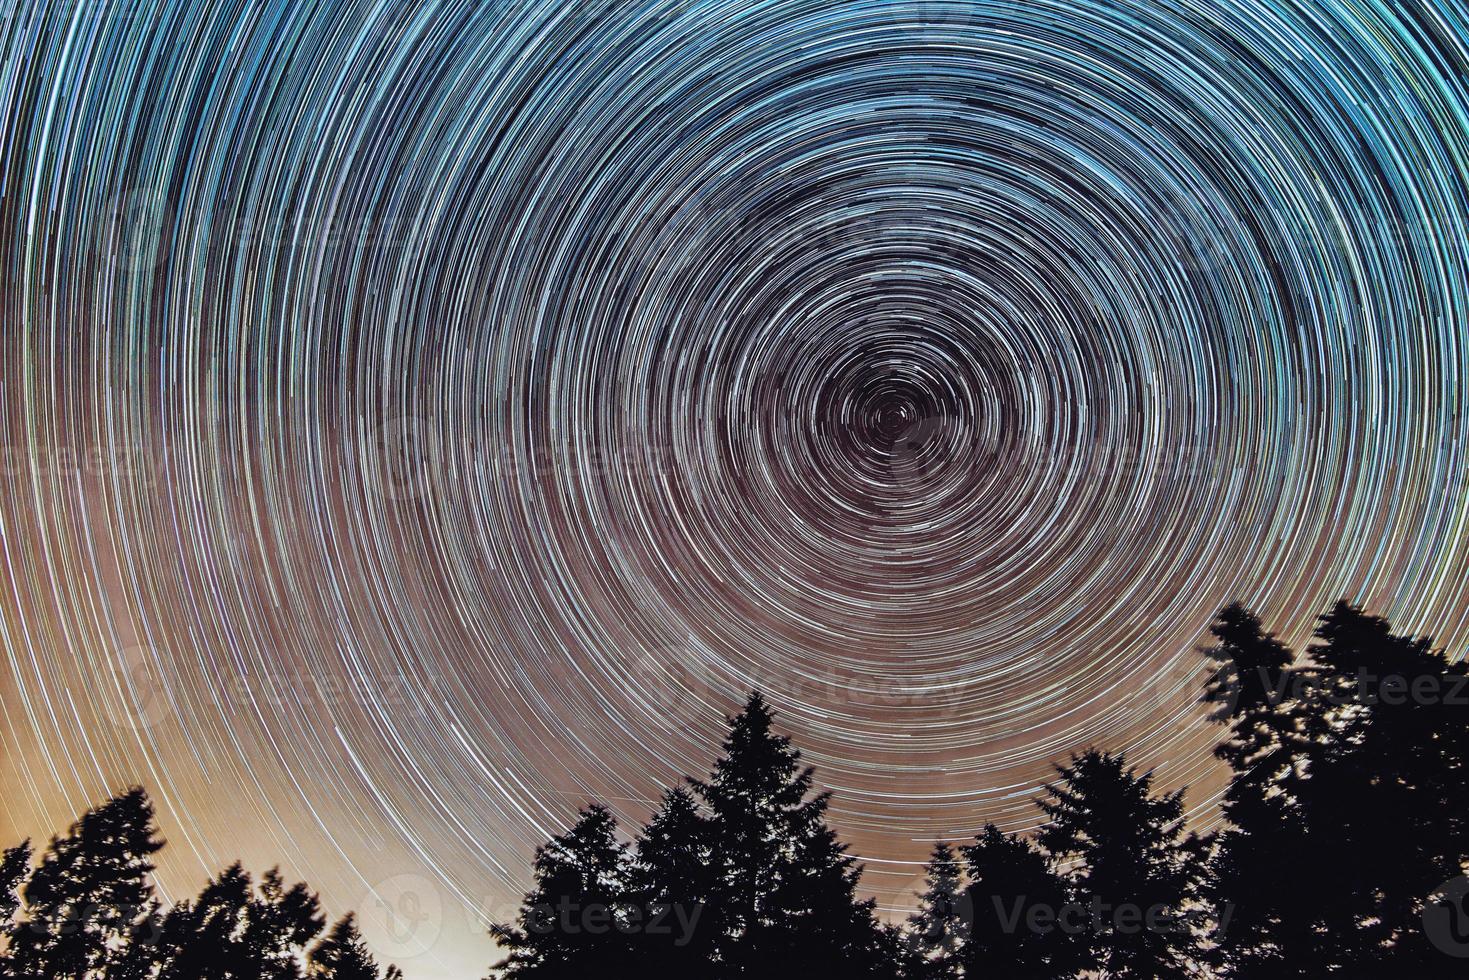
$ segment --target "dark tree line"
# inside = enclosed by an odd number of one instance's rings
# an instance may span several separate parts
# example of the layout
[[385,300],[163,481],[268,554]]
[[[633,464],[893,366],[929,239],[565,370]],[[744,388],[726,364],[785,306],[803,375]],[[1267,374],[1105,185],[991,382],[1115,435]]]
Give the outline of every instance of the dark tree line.
[[[606,808],[588,807],[570,830],[537,851],[534,883],[515,922],[495,927],[506,956],[490,973],[500,980],[559,980],[592,976],[793,979],[828,976],[908,980],[1114,978],[1379,978],[1464,976],[1469,970],[1469,879],[1469,743],[1469,674],[1422,638],[1396,635],[1386,621],[1341,602],[1319,620],[1315,641],[1298,659],[1237,604],[1219,612],[1206,654],[1214,667],[1202,696],[1226,731],[1217,753],[1234,773],[1222,802],[1227,829],[1201,837],[1185,828],[1183,792],[1163,793],[1121,756],[1093,749],[1072,757],[1036,802],[1045,820],[1034,836],[1007,834],[990,825],[962,847],[943,842],[933,849],[917,911],[902,927],[884,926],[858,892],[860,871],[826,823],[827,795],[812,792],[812,773],[786,738],[773,733],[771,710],[757,693],[734,719],[711,777],[670,791],[646,827],[625,843]],[[1462,888],[1446,899],[1439,893],[1458,879]]]
[[[991,824],[966,843],[934,846],[916,912],[901,927],[882,923],[859,891],[861,870],[827,823],[828,800],[758,693],[731,722],[711,775],[668,791],[645,827],[626,840],[608,809],[590,805],[569,830],[537,850],[532,884],[515,921],[492,927],[503,954],[491,980],[571,980],[577,978],[809,980],[829,976],[867,980],[1061,980],[1065,978],[1438,978],[1469,973],[1469,672],[1420,638],[1394,634],[1387,622],[1342,602],[1319,620],[1315,643],[1296,657],[1239,605],[1221,610],[1204,653],[1214,668],[1202,695],[1225,733],[1216,753],[1233,773],[1223,797],[1224,830],[1200,837],[1185,827],[1183,793],[1161,791],[1121,755],[1089,749],[1061,765],[1036,804],[1044,819],[1034,835],[1007,834]],[[164,908],[149,882],[160,841],[145,792],[135,788],[89,812],[36,856],[27,842],[0,854],[0,980],[399,980],[401,973],[376,965],[349,914],[328,929],[316,895],[272,871],[255,880],[237,864],[219,873],[195,899]]]
[[1217,644],[1208,652],[1224,669],[1206,693],[1229,732],[1216,753],[1235,771],[1223,804],[1231,826],[1213,842],[1206,893],[1211,905],[1234,913],[1208,957],[1224,975],[1255,978],[1342,976],[1463,976],[1467,963],[1445,956],[1444,938],[1469,955],[1469,937],[1436,937],[1424,927],[1424,901],[1440,884],[1463,874],[1469,854],[1469,693],[1464,664],[1450,664],[1426,639],[1393,634],[1387,621],[1341,602],[1322,618],[1307,656],[1299,665],[1257,618],[1235,605],[1222,611],[1213,629]]
[[287,887],[278,870],[267,871],[257,882],[236,863],[208,882],[197,898],[164,908],[152,887],[153,857],[161,848],[151,803],[142,789],[134,788],[83,815],[67,832],[52,839],[37,863],[28,842],[6,851],[0,861],[0,927],[3,931],[0,977],[4,980],[319,980],[402,980],[397,969],[383,970],[373,961],[350,913],[327,930],[318,899],[302,883]]

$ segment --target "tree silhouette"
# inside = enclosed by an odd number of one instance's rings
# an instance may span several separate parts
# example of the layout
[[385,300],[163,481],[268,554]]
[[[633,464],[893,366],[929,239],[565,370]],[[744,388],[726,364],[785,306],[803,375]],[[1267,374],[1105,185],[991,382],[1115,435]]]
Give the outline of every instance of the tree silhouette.
[[1469,851],[1469,791],[1465,784],[1465,704],[1451,697],[1462,683],[1462,668],[1449,664],[1426,640],[1392,634],[1388,622],[1341,601],[1320,619],[1310,654],[1298,667],[1253,616],[1234,606],[1223,610],[1212,631],[1220,643],[1208,652],[1217,659],[1238,665],[1242,681],[1235,701],[1223,715],[1231,734],[1217,752],[1235,770],[1223,806],[1231,827],[1221,834],[1211,868],[1210,895],[1221,928],[1212,958],[1223,975],[1272,978],[1315,977],[1327,972],[1428,975],[1445,960],[1426,940],[1419,919],[1425,897],[1441,882],[1458,874]]
[[1007,836],[991,823],[963,852],[969,882],[966,892],[970,921],[967,940],[960,951],[963,977],[1007,977],[1016,980],[1054,980],[1073,976],[1087,964],[1087,945],[1056,922],[1072,900],[1065,881],[1050,869],[1046,856],[1021,836]]
[[327,935],[311,951],[307,958],[306,976],[311,980],[392,980],[391,974],[385,979],[357,929],[354,915],[349,913],[337,921]]
[[1200,842],[1185,836],[1181,792],[1155,797],[1151,795],[1151,775],[1126,768],[1124,757],[1093,750],[1074,757],[1069,765],[1058,768],[1059,781],[1047,787],[1050,798],[1038,804],[1051,821],[1037,836],[1055,864],[1076,860],[1080,866],[1070,874],[1073,896],[1090,914],[1088,935],[1096,968],[1108,977],[1149,979],[1192,976],[1199,943],[1185,918],[1203,876]]
[[968,937],[972,909],[965,891],[962,867],[949,843],[941,842],[934,845],[925,868],[925,888],[918,898],[918,910],[908,919],[909,933],[916,958],[905,971],[916,980],[954,980],[962,975],[962,948]]
[[299,965],[303,951],[323,930],[325,923],[317,897],[302,882],[286,888],[279,869],[270,869],[262,877],[258,892],[249,902],[243,942],[249,960],[263,980],[290,980],[300,976]]
[[639,837],[633,874],[633,891],[636,909],[642,914],[634,939],[642,975],[650,978],[686,976],[709,968],[714,956],[714,935],[703,917],[716,890],[710,825],[698,811],[698,804],[686,789],[679,787],[666,792],[661,805]]
[[1223,667],[1204,696],[1221,707],[1215,718],[1229,725],[1229,735],[1215,752],[1235,773],[1224,795],[1223,812],[1232,825],[1217,836],[1206,892],[1218,928],[1209,959],[1226,975],[1266,979],[1316,976],[1329,952],[1323,945],[1331,941],[1321,924],[1321,896],[1317,893],[1330,867],[1316,867],[1319,855],[1301,806],[1301,753],[1309,737],[1297,696],[1307,675],[1292,668],[1292,655],[1253,615],[1235,603],[1222,609],[1210,630],[1218,643],[1204,651]]
[[[873,902],[858,896],[862,870],[828,823],[829,795],[814,790],[814,777],[758,692],[733,719],[708,779],[667,791],[630,848],[607,808],[589,805],[569,830],[537,850],[532,884],[514,924],[492,927],[506,955],[490,972],[501,980],[593,978],[806,980],[811,975],[877,980],[1057,980],[1077,978],[1436,978],[1462,975],[1458,919],[1432,917],[1463,897],[1460,876],[1469,864],[1469,675],[1424,639],[1393,633],[1387,621],[1340,602],[1318,621],[1316,641],[1299,661],[1242,606],[1221,609],[1204,653],[1219,667],[1201,694],[1227,733],[1215,752],[1233,773],[1222,800],[1227,827],[1206,841],[1185,832],[1181,791],[1161,794],[1121,756],[1093,750],[1072,757],[1037,804],[1048,819],[1032,840],[989,825],[957,855],[948,843],[933,846],[916,912],[902,926],[876,923]],[[150,883],[159,842],[152,807],[142,789],[133,789],[85,813],[34,862],[28,842],[0,853],[0,978],[7,980],[402,980],[401,971],[377,965],[349,913],[327,932],[317,896],[271,869],[256,882],[237,862],[209,881],[196,898],[163,909]],[[1214,918],[1207,934],[1197,919],[1206,910]]]
[[1305,822],[1313,837],[1324,930],[1333,935],[1335,954],[1345,968],[1378,961],[1385,970],[1410,968],[1424,957],[1438,959],[1425,942],[1419,917],[1425,895],[1446,878],[1459,874],[1469,846],[1469,796],[1464,783],[1465,706],[1447,703],[1457,674],[1427,640],[1392,634],[1388,622],[1341,601],[1320,620],[1311,654],[1314,683],[1304,724],[1311,735],[1301,753],[1307,774],[1298,791]]
[[209,882],[194,901],[179,903],[164,916],[159,957],[159,980],[299,980],[303,951],[325,926],[317,900],[302,883],[286,889],[278,870],[268,871],[257,888],[239,863],[235,863]]
[[525,897],[516,926],[495,924],[491,933],[510,955],[494,967],[493,976],[558,980],[599,975],[619,976],[630,967],[632,957],[627,916],[632,897],[631,874],[625,846],[616,839],[616,821],[606,808],[595,804],[582,811],[572,829],[538,849],[534,863],[535,886]]
[[150,921],[156,904],[149,876],[155,868],[151,859],[164,845],[157,839],[152,806],[143,790],[135,787],[83,815],[64,836],[54,837],[23,890],[24,916],[11,935],[6,967],[8,975],[19,980],[74,980],[136,969],[128,952],[139,926]]
[[761,930],[758,941],[748,944],[753,949],[762,944],[772,953],[785,949],[776,975],[795,978],[809,977],[813,971],[835,968],[841,976],[874,978],[891,975],[892,965],[882,959],[882,940],[874,918],[875,901],[859,899],[857,893],[862,871],[824,819],[827,796],[818,797],[820,808],[807,811],[810,823],[796,836],[790,862],[784,868],[772,901],[764,911],[775,919],[772,927]]
[[118,949],[116,962],[105,973],[106,980],[155,980],[159,966],[157,942],[162,932],[163,913],[160,906],[155,902],[148,909],[144,917],[134,924],[129,937],[123,941]]
[[8,939],[13,927],[13,919],[20,906],[20,887],[29,876],[32,853],[31,842],[27,841],[4,851],[0,856],[0,930]]
[[723,753],[707,781],[694,784],[709,813],[719,898],[710,906],[719,977],[798,976],[815,968],[855,977],[866,976],[882,969],[879,958],[880,937],[872,913],[873,903],[855,897],[860,870],[824,820],[830,797],[812,793],[813,770],[801,766],[799,752],[772,730],[773,713],[757,691],[730,722]]
[[[143,790],[135,788],[83,814],[65,834],[52,839],[37,868],[31,870],[29,844],[18,845],[0,854],[0,923],[6,924],[4,953],[0,955],[0,978],[11,980],[301,980],[308,964],[317,978],[379,979],[350,915],[308,955],[308,947],[324,927],[317,898],[302,883],[287,888],[278,869],[265,873],[257,888],[238,862],[209,881],[196,899],[163,909],[151,888],[152,858],[161,848],[150,802]],[[389,967],[381,980],[402,980],[401,972]],[[373,970],[369,975],[358,970],[364,962]]]
[[240,975],[249,965],[241,940],[245,925],[252,884],[250,877],[239,863],[235,863],[208,882],[195,900],[177,904],[165,915],[160,950],[160,980],[229,980]]

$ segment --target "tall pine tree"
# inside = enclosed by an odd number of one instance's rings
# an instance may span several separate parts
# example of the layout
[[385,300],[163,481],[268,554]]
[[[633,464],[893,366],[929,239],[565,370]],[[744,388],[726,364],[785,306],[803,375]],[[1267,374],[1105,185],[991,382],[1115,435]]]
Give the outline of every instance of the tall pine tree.
[[1271,980],[1358,971],[1431,975],[1444,961],[1424,937],[1419,919],[1425,896],[1469,860],[1469,789],[1466,785],[1465,704],[1453,700],[1464,673],[1422,639],[1392,634],[1389,623],[1342,601],[1321,618],[1310,654],[1298,667],[1253,616],[1234,605],[1222,611],[1212,630],[1219,643],[1208,652],[1217,660],[1237,665],[1242,682],[1233,700],[1212,690],[1205,696],[1222,703],[1231,734],[1217,752],[1235,770],[1223,807],[1231,826],[1221,836],[1212,865],[1210,891],[1217,917],[1225,921],[1212,956],[1223,975]]
[[349,913],[337,921],[327,935],[308,954],[306,975],[309,980],[382,980],[382,973],[356,926],[355,917]]
[[909,919],[909,934],[916,960],[909,968],[914,980],[955,980],[962,975],[962,949],[968,938],[972,909],[965,891],[962,867],[948,842],[941,842],[934,845],[925,868],[925,888],[918,898],[918,909]]
[[1197,897],[1203,869],[1201,844],[1184,833],[1182,792],[1155,797],[1151,793],[1151,774],[1128,769],[1122,756],[1089,750],[1058,769],[1059,781],[1047,787],[1050,798],[1038,804],[1051,821],[1037,835],[1055,865],[1079,864],[1071,876],[1074,899],[1089,912],[1088,937],[1095,966],[1107,977],[1158,980],[1196,975],[1200,944],[1186,917]]
[[1309,777],[1300,786],[1301,807],[1315,838],[1323,894],[1324,925],[1336,941],[1335,954],[1348,969],[1376,961],[1384,972],[1420,971],[1441,958],[1425,941],[1420,920],[1423,898],[1445,879],[1459,874],[1469,855],[1469,791],[1464,782],[1466,705],[1451,702],[1462,668],[1451,667],[1426,639],[1393,634],[1387,621],[1341,601],[1320,620],[1311,658],[1316,680],[1308,707],[1312,735],[1302,752]]
[[716,947],[712,923],[704,915],[716,891],[710,825],[700,813],[695,799],[681,786],[666,793],[660,807],[639,837],[632,878],[635,907],[639,915],[634,941],[642,975],[650,979],[696,975],[711,968]]
[[1065,881],[1052,870],[1045,856],[1023,837],[1007,836],[990,823],[963,852],[969,882],[965,891],[970,918],[967,938],[960,951],[963,977],[972,978],[1005,977],[1015,980],[1060,980],[1074,976],[1089,963],[1087,942],[1059,926],[1057,918],[1073,899]]
[[1326,947],[1334,942],[1323,926],[1321,885],[1333,872],[1331,856],[1326,863],[1300,803],[1305,770],[1301,752],[1309,737],[1299,698],[1310,678],[1292,666],[1292,655],[1251,613],[1236,603],[1221,610],[1210,630],[1217,643],[1203,651],[1221,667],[1203,698],[1217,706],[1215,718],[1228,725],[1228,734],[1215,753],[1233,769],[1233,777],[1224,794],[1223,811],[1230,826],[1219,834],[1210,863],[1206,895],[1216,927],[1209,958],[1223,975],[1276,980],[1318,976],[1332,953]]
[[633,976],[629,916],[633,900],[630,869],[625,847],[617,838],[615,819],[606,808],[596,804],[583,810],[572,829],[538,849],[534,863],[535,884],[524,899],[516,925],[495,924],[491,932],[508,956],[494,967],[491,976],[532,980],[574,980],[590,976]]
[[326,926],[318,898],[302,882],[286,888],[279,869],[271,869],[263,875],[257,891],[249,903],[242,942],[247,957],[261,980],[293,980],[300,975],[299,965],[303,953]]
[[813,771],[801,765],[800,753],[772,729],[773,714],[758,691],[749,698],[741,714],[731,719],[723,753],[707,781],[694,784],[710,815],[718,897],[709,910],[717,939],[718,977],[799,977],[815,969],[852,977],[872,976],[884,969],[879,951],[883,941],[873,917],[873,903],[855,896],[860,870],[825,822],[829,796],[812,794]]
[[238,862],[208,881],[195,900],[180,902],[169,910],[164,919],[162,940],[160,944],[160,980],[233,980],[251,967],[240,940],[247,920],[252,887],[251,877]]
[[16,980],[83,980],[91,976],[120,974],[131,969],[129,951],[139,926],[151,920],[156,903],[150,879],[153,857],[161,848],[151,804],[142,788],[133,788],[83,815],[64,835],[54,838],[23,889],[25,913],[12,934],[7,969]]
[[277,869],[264,875],[258,889],[239,863],[235,863],[209,882],[194,901],[179,903],[164,916],[159,950],[160,980],[297,980],[301,977],[301,961],[306,949],[324,927],[318,900],[302,883],[287,889]]

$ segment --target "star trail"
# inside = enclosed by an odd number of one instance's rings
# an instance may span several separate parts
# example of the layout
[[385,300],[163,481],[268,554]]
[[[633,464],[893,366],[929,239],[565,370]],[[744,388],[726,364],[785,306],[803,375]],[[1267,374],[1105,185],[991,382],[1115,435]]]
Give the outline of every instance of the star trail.
[[[1469,637],[1469,111],[1466,7],[1434,2],[724,0],[720,2],[41,1],[8,5],[1,21],[0,535],[5,838],[46,833],[118,785],[146,784],[172,846],[161,880],[184,894],[236,856],[306,876],[333,909],[363,908],[373,943],[415,980],[481,975],[493,951],[475,916],[514,907],[534,847],[592,799],[637,822],[661,785],[707,769],[728,712],[758,686],[836,796],[832,813],[884,908],[903,908],[931,840],[1035,826],[1030,799],[1056,759],[1092,743],[1130,751],[1210,825],[1219,781],[1195,648],[1219,606],[1240,599],[1295,644],[1338,596],[1363,604],[1461,654]],[[421,924],[407,936],[371,914],[381,902]]]

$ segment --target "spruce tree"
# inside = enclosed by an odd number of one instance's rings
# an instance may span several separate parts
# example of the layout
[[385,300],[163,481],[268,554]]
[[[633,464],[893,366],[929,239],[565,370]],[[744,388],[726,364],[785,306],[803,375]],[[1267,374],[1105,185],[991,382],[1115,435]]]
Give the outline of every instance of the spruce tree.
[[916,980],[955,980],[962,974],[961,954],[968,937],[972,908],[965,893],[962,866],[947,841],[934,845],[925,868],[925,886],[918,898],[918,910],[908,919],[909,937],[917,958],[908,971]]
[[636,909],[640,917],[635,930],[636,955],[644,976],[651,978],[688,976],[712,969],[715,946],[713,929],[705,914],[716,889],[709,824],[699,812],[695,799],[681,786],[665,793],[661,806],[639,836],[632,878]]
[[252,966],[241,941],[247,919],[252,887],[251,877],[237,861],[210,880],[194,900],[181,902],[168,911],[163,926],[160,980],[232,980],[243,975]]
[[253,973],[262,980],[294,980],[301,975],[299,966],[303,953],[320,934],[325,926],[318,899],[302,882],[287,888],[279,869],[271,869],[263,875],[256,894],[251,897],[241,941]]
[[1424,897],[1445,879],[1459,874],[1469,854],[1469,791],[1464,782],[1465,705],[1451,702],[1461,668],[1451,667],[1426,639],[1393,634],[1387,621],[1341,601],[1321,619],[1311,657],[1316,678],[1311,706],[1312,736],[1302,752],[1309,777],[1301,784],[1301,805],[1316,840],[1325,929],[1335,942],[1334,955],[1345,969],[1375,962],[1386,972],[1413,971],[1441,958],[1427,945],[1419,920]]
[[349,913],[336,922],[329,933],[311,951],[308,957],[306,977],[310,980],[380,980],[381,972],[357,929],[354,916]]
[[491,933],[510,955],[493,968],[492,977],[566,980],[600,975],[633,977],[628,915],[633,897],[625,845],[617,840],[615,818],[603,807],[595,804],[582,811],[572,829],[538,849],[534,863],[535,885],[524,899],[516,925],[495,924]]
[[17,980],[78,980],[122,971],[131,958],[129,951],[138,926],[149,919],[156,904],[149,877],[154,869],[152,858],[161,848],[151,804],[142,788],[133,788],[83,815],[64,835],[52,839],[38,867],[32,872],[23,892],[25,914],[12,934],[8,970]]
[[759,692],[752,695],[740,715],[730,720],[723,752],[708,781],[694,784],[710,815],[718,897],[709,910],[717,943],[718,977],[800,976],[816,967],[850,977],[869,976],[883,968],[877,961],[881,937],[872,914],[873,903],[858,900],[854,891],[861,871],[825,823],[828,795],[811,795],[813,771],[801,765],[799,752],[772,730],[773,714]]
[[1208,888],[1220,927],[1212,957],[1222,975],[1270,980],[1350,973],[1430,975],[1443,967],[1443,958],[1428,945],[1419,919],[1426,894],[1458,872],[1469,854],[1469,788],[1466,783],[1465,705],[1452,699],[1464,672],[1421,639],[1393,634],[1387,621],[1341,601],[1320,619],[1310,654],[1298,667],[1255,617],[1234,605],[1222,611],[1212,630],[1219,643],[1208,651],[1216,660],[1235,666],[1241,682],[1232,700],[1211,689],[1205,697],[1225,705],[1219,717],[1230,725],[1230,736],[1217,752],[1235,771],[1223,805],[1230,827],[1219,836]]
[[1201,849],[1198,841],[1184,836],[1182,792],[1155,797],[1151,793],[1151,774],[1128,769],[1122,756],[1089,750],[1058,769],[1059,781],[1047,787],[1050,798],[1037,804],[1051,820],[1037,836],[1055,866],[1080,865],[1070,874],[1073,896],[1089,915],[1087,936],[1096,968],[1108,977],[1157,980],[1196,975],[1199,941],[1186,919],[1202,876]]
[[822,970],[834,970],[843,977],[875,979],[891,975],[893,965],[883,959],[882,938],[874,917],[875,902],[857,896],[862,870],[824,820],[828,796],[824,794],[816,799],[822,806],[807,811],[810,824],[798,828],[791,860],[784,868],[766,911],[772,915],[771,924],[747,948],[763,947],[778,958],[773,961],[781,964],[779,975],[802,979]]
[[162,920],[159,980],[297,980],[301,977],[301,959],[307,947],[324,926],[317,899],[300,883],[287,890],[279,872],[274,869],[263,876],[258,890],[238,861],[209,882],[194,901],[178,903]]
[[1210,631],[1217,642],[1204,652],[1222,666],[1203,698],[1219,706],[1215,719],[1227,724],[1230,732],[1215,752],[1235,772],[1224,795],[1223,810],[1230,826],[1218,835],[1210,863],[1206,896],[1216,928],[1209,958],[1223,975],[1267,979],[1318,976],[1330,942],[1322,924],[1323,897],[1319,890],[1337,857],[1322,854],[1302,807],[1303,751],[1313,727],[1299,697],[1312,682],[1308,669],[1294,669],[1290,652],[1249,612],[1235,603],[1220,611]]
[[966,978],[1006,977],[1015,980],[1059,980],[1071,977],[1088,964],[1086,943],[1056,922],[1072,900],[1066,882],[1051,869],[1045,856],[1023,837],[1008,836],[990,823],[963,852],[968,881],[965,906],[970,920],[966,939],[960,949],[961,973]]

